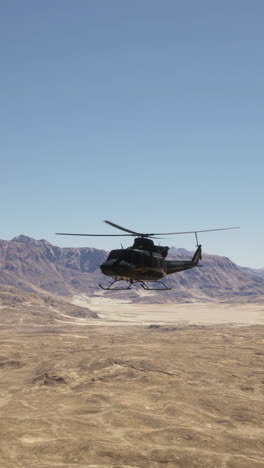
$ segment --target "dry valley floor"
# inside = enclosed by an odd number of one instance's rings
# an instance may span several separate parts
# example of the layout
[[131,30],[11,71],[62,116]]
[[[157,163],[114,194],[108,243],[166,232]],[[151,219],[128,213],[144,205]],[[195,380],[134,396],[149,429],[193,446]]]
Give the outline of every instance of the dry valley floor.
[[[59,311],[59,320],[54,316],[51,322],[37,324],[38,314],[25,321],[30,306],[19,304],[0,309],[1,324],[0,333],[1,350],[0,355],[0,459],[2,468],[57,468],[120,467],[243,468],[264,468],[264,325],[241,326],[226,324],[157,323],[136,325],[128,324],[105,326],[101,319],[81,317],[70,309],[71,317]],[[5,317],[13,311],[20,320],[13,326]],[[49,317],[54,313],[49,305]]]

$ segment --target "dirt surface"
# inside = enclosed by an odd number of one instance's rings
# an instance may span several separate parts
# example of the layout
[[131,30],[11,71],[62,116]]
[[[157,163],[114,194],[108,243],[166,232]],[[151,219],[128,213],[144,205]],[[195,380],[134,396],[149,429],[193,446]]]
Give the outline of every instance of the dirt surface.
[[[0,309],[1,324],[0,335],[0,459],[2,468],[50,468],[122,467],[241,468],[264,468],[264,325],[210,324],[195,324],[174,320],[163,323],[161,317],[152,323],[133,325],[133,321],[121,324],[115,321],[109,326],[111,317],[96,320],[80,318],[35,326],[24,321],[12,328],[11,320],[6,321],[7,309]],[[119,321],[123,313],[119,307]],[[23,318],[23,307],[19,312]]]

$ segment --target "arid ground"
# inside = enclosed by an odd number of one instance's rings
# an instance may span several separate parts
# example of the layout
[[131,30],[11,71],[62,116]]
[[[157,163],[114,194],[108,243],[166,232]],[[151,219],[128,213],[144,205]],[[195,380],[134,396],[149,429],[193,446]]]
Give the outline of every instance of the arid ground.
[[264,307],[251,305],[236,306],[196,305],[166,306],[123,305],[106,304],[102,313],[95,307],[99,319],[61,311],[50,311],[46,321],[40,319],[36,303],[30,306],[23,304],[0,308],[1,325],[0,330],[1,351],[0,356],[0,463],[2,468],[64,468],[111,467],[252,468],[264,468]]

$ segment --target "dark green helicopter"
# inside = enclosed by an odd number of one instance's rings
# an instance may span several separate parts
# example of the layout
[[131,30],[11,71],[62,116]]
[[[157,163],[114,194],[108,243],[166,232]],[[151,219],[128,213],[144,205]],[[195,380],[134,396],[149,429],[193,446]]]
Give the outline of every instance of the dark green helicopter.
[[[128,234],[86,234],[64,233],[55,233],[59,235],[88,236],[112,237],[127,236],[131,236],[135,237],[133,245],[131,247],[113,250],[109,254],[105,262],[100,265],[102,273],[114,279],[109,286],[105,287],[99,284],[100,287],[105,290],[123,290],[131,289],[132,285],[138,283],[146,290],[167,290],[171,289],[161,280],[167,275],[196,267],[200,267],[199,262],[202,258],[202,247],[198,242],[197,233],[234,229],[238,229],[238,227],[234,227],[214,229],[167,233],[141,233],[130,230],[106,220],[106,223]],[[152,239],[157,239],[156,236],[185,234],[194,233],[196,238],[197,248],[191,260],[166,260],[169,248],[166,246],[155,245]],[[116,283],[123,280],[128,281],[129,285],[124,288],[111,287]],[[158,288],[151,288],[145,282],[155,282],[162,286]]]

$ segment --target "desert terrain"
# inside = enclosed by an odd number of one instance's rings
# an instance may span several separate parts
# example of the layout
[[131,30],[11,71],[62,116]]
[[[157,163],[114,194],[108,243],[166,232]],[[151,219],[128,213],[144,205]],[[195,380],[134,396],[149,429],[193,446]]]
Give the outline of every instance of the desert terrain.
[[94,300],[89,305],[91,310],[80,307],[80,303],[87,306],[87,298],[77,296],[73,305],[57,300],[9,289],[2,291],[0,314],[0,338],[1,342],[0,363],[0,458],[2,468],[50,468],[122,467],[241,468],[264,468],[264,306],[251,304],[243,305],[213,304],[149,305],[122,303],[112,300]]

